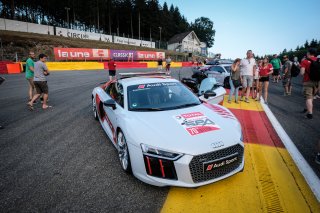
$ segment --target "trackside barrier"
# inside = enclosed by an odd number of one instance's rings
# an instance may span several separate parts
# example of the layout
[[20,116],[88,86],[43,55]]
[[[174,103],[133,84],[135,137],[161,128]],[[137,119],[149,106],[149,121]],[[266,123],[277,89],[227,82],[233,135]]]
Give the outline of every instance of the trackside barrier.
[[8,75],[9,74],[17,74],[21,73],[21,66],[18,62],[17,64],[6,64],[7,68]]
[[[147,65],[147,63],[133,62],[122,62],[116,61],[115,64],[116,62],[116,67],[117,69],[126,68],[148,68]],[[108,69],[108,62],[104,62],[104,68],[107,69]]]
[[[183,67],[182,63],[184,62],[171,62],[171,68],[179,68]],[[148,68],[156,68],[158,67],[158,63],[156,62],[147,62]],[[166,65],[165,61],[164,63],[163,61],[163,67],[167,66]]]
[[182,63],[182,67],[192,67],[194,65],[193,62],[180,62]]
[[74,70],[103,70],[104,68],[104,64],[99,62],[47,62],[46,64],[49,70],[57,71]]
[[13,64],[13,62],[9,61],[0,61],[0,74],[8,74],[7,64]]
[[[47,66],[50,71],[56,71],[77,70],[99,70],[108,69],[108,62],[46,62]],[[15,63],[8,61],[0,61],[0,74],[15,74],[20,73],[23,69],[23,63]],[[157,62],[124,62],[116,61],[117,67],[119,69],[128,68],[126,69],[135,68],[157,68]],[[192,63],[188,62],[172,62],[170,67],[175,68],[188,67],[192,66]],[[163,67],[165,67],[166,63],[163,63]]]

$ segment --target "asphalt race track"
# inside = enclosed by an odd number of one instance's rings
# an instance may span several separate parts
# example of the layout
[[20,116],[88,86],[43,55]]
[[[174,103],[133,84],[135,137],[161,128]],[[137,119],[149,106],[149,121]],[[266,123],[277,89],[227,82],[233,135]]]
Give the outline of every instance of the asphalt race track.
[[1,85],[0,95],[1,123],[7,127],[0,132],[0,212],[9,211],[43,212],[54,211],[127,212],[159,212],[168,192],[168,188],[160,188],[147,185],[122,172],[116,150],[108,139],[101,126],[94,120],[91,107],[91,92],[100,82],[107,81],[107,71],[76,72],[52,72],[48,79],[49,89],[49,103],[54,107],[46,111],[41,109],[41,104],[37,104],[34,111],[30,112],[26,106],[27,97],[26,93],[27,83],[22,74],[6,76],[7,81]]
[[320,143],[320,98],[313,101],[314,106],[313,116],[313,120],[306,119],[301,111],[305,108],[305,102],[302,91],[302,77],[300,76],[293,79],[293,88],[291,96],[283,96],[284,90],[282,86],[282,82],[276,83],[270,82],[269,93],[269,107],[284,129],[290,137],[296,146],[307,161],[313,169],[316,174],[320,177],[320,165],[315,164],[315,156],[317,144],[318,140]]
[[[108,79],[107,71],[69,71],[67,72],[52,72],[48,78],[49,90],[49,104],[54,107],[43,111],[40,103],[36,104],[34,112],[29,111],[26,105],[27,99],[27,83],[23,74],[6,76],[7,81],[0,86],[0,124],[6,126],[0,133],[0,212],[14,211],[35,212],[61,211],[110,212],[159,212],[165,201],[170,187],[159,188],[144,184],[135,178],[124,173],[120,167],[116,151],[99,124],[94,120],[91,108],[91,93],[93,88]],[[314,163],[314,149],[317,141],[320,137],[320,114],[319,110],[320,100],[315,100],[314,120],[304,119],[302,114],[297,113],[303,109],[303,98],[301,94],[302,88],[299,79],[295,79],[293,95],[289,97],[283,97],[282,84],[270,84],[270,91],[269,107],[316,173],[320,176],[319,166]],[[190,76],[191,72],[190,68],[173,69],[173,77]],[[132,72],[137,70],[129,69],[120,72]]]

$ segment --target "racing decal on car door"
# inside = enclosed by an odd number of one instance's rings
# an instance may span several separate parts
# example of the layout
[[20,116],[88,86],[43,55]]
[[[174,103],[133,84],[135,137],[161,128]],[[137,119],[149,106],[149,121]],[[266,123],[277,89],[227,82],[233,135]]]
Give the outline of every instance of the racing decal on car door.
[[[111,122],[104,109],[103,110],[103,105],[100,104],[101,102],[100,98],[97,93],[96,96],[96,106],[98,114],[100,117],[102,124],[105,120],[107,122],[108,126],[109,126],[113,136],[113,142],[116,143],[116,137],[115,130]],[[101,106],[101,110],[100,108]]]
[[218,130],[221,128],[217,125],[210,119],[202,113],[200,112],[191,112],[193,113],[188,113],[175,116],[174,117],[175,120],[192,136],[208,132]]

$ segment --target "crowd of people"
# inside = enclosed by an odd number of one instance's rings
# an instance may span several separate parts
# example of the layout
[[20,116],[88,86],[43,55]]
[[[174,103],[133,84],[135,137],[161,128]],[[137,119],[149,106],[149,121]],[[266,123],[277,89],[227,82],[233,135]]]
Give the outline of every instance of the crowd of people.
[[[305,119],[313,119],[313,100],[320,98],[320,65],[320,55],[316,56],[316,49],[309,49],[305,58],[299,64],[297,56],[294,58],[292,63],[287,55],[283,55],[283,64],[276,54],[273,57],[271,61],[266,57],[262,60],[256,61],[251,50],[247,50],[247,57],[243,59],[236,58],[231,66],[231,71],[229,80],[230,88],[231,88],[229,93],[228,102],[231,103],[233,95],[235,98],[235,103],[238,103],[238,95],[240,86],[242,86],[242,90],[240,100],[249,103],[250,92],[252,89],[252,98],[259,102],[263,94],[264,104],[268,104],[268,91],[270,74],[274,83],[278,83],[281,79],[284,90],[283,96],[290,96],[292,92],[292,84],[291,82],[292,78],[299,74],[303,76],[303,93],[305,100],[305,107],[301,112],[305,114]],[[320,139],[317,148],[317,152],[315,160],[317,164],[320,164]],[[316,76],[312,73],[317,73]]]
[[271,61],[266,56],[263,60],[255,61],[253,52],[250,50],[247,51],[247,57],[243,59],[235,59],[231,67],[231,72],[229,80],[230,90],[228,101],[231,104],[232,97],[235,96],[235,103],[239,103],[238,100],[239,87],[242,86],[242,90],[240,100],[249,103],[250,94],[252,94],[252,98],[256,101],[260,101],[263,93],[264,104],[268,104],[268,89],[271,75],[274,83],[277,83],[281,81],[284,89],[283,96],[290,96],[292,92],[292,77],[296,76],[296,68],[303,77],[303,94],[305,98],[305,107],[302,111],[307,119],[313,119],[313,100],[319,98],[320,98],[320,79],[311,76],[311,64],[320,59],[320,55],[316,56],[316,50],[311,48],[307,53],[306,57],[299,64],[297,56],[294,58],[293,62],[288,59],[290,58],[286,55],[283,56],[283,64],[276,54],[273,57]]

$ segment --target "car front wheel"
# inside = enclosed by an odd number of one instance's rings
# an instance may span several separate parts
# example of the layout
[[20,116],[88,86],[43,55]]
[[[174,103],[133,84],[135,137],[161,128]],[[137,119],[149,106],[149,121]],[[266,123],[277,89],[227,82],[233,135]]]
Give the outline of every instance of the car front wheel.
[[118,153],[121,166],[124,171],[130,174],[132,173],[131,166],[130,157],[128,147],[125,136],[124,135],[122,132],[123,131],[119,131],[117,138],[118,149]]

